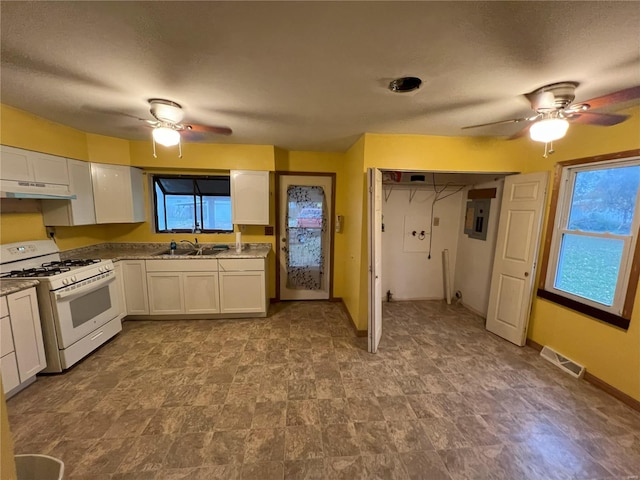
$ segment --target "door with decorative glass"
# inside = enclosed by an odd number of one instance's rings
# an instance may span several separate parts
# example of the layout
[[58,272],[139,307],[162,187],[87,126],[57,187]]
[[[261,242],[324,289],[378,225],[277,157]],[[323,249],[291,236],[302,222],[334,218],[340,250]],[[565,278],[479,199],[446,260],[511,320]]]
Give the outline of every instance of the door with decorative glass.
[[279,282],[280,300],[317,300],[330,298],[331,278],[331,270],[332,215],[333,209],[332,200],[333,176],[297,175],[279,175],[279,226],[278,231],[279,273]]

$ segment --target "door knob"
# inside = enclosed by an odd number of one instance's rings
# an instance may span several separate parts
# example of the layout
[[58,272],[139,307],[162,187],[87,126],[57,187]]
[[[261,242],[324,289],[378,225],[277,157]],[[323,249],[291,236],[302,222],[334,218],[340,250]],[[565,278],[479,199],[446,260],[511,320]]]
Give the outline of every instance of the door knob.
[[524,275],[526,277],[530,276],[529,275],[529,272],[525,272]]

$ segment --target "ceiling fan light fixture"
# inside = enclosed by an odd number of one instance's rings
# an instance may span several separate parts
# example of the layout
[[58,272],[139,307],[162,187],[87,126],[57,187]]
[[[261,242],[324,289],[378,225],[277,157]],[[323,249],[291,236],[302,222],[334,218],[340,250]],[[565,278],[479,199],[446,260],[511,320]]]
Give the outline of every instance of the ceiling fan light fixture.
[[177,145],[180,141],[180,134],[178,131],[168,127],[156,127],[152,132],[153,140],[157,143],[164,146],[168,147]]
[[569,124],[567,120],[562,118],[546,118],[532,124],[529,131],[530,133],[530,138],[535,141],[545,143],[549,143],[564,137],[568,129]]

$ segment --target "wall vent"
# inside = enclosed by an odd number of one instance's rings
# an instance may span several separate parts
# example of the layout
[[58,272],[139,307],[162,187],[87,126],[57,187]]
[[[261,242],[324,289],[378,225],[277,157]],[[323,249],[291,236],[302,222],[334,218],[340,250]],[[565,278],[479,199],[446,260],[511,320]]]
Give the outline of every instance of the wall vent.
[[582,378],[585,371],[585,367],[580,365],[573,361],[565,357],[547,346],[544,346],[540,354],[545,359],[557,366],[567,373],[577,378]]

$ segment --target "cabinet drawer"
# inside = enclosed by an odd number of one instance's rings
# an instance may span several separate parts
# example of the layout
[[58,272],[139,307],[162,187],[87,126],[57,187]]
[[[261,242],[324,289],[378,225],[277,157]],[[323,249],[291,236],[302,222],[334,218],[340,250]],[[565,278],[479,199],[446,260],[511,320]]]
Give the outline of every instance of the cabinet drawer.
[[201,259],[179,260],[168,259],[166,260],[146,260],[146,272],[214,272],[218,271],[218,259]]
[[220,271],[263,271],[265,268],[264,259],[218,259]]
[[0,317],[4,317],[9,315],[7,300],[7,296],[2,296],[4,297],[0,297]]
[[0,319],[0,356],[4,356],[9,353],[14,351],[13,337],[11,329],[10,321],[10,317],[7,316]]
[[17,387],[20,383],[15,353],[11,353],[0,358],[0,369],[2,373],[2,381],[4,392],[5,394],[11,390]]

